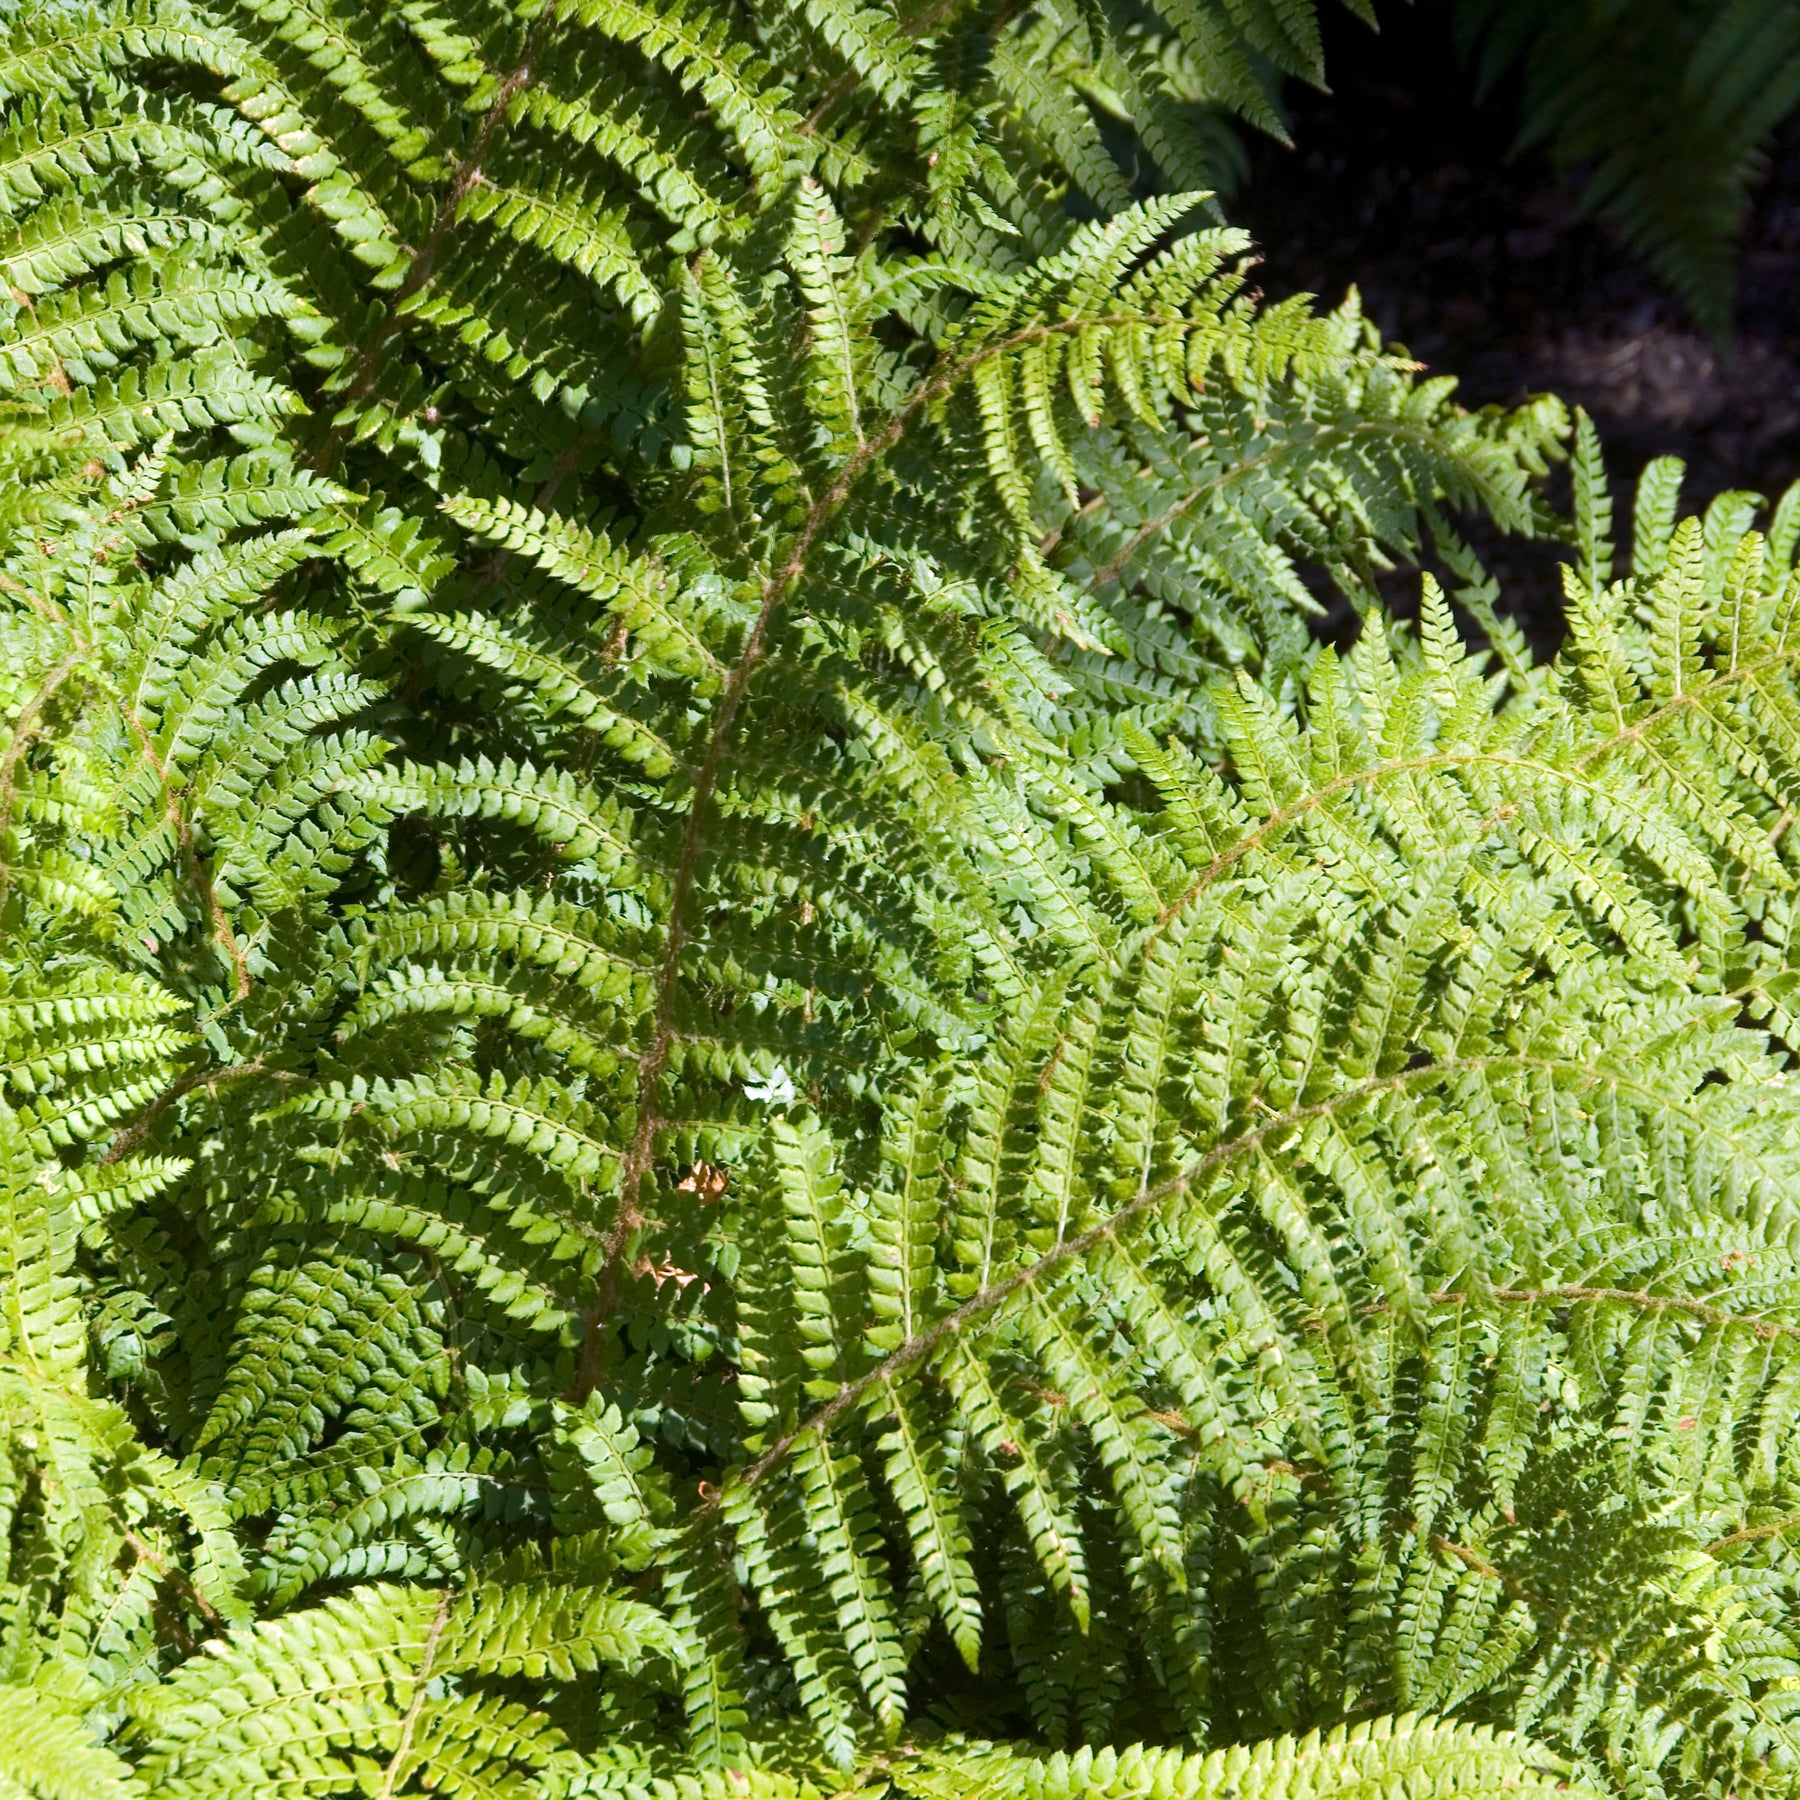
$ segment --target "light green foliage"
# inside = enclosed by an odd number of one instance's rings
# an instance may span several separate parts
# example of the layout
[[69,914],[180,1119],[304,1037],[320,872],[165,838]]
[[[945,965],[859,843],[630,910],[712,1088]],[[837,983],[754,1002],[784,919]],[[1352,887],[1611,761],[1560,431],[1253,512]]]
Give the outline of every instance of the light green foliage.
[[[4,325],[14,388],[0,576],[0,1206],[1,1788],[22,1793],[467,1795],[1184,1794],[1784,1793],[1795,1769],[1793,1192],[1791,812],[1800,802],[1793,500],[1757,536],[1747,495],[1681,522],[1673,468],[1647,475],[1625,577],[1591,432],[1578,436],[1570,647],[1533,669],[1453,523],[1473,507],[1518,530],[1549,522],[1533,483],[1566,435],[1555,403],[1472,416],[1381,346],[1354,311],[1254,304],[1234,235],[1194,195],[1101,202],[1073,34],[1099,70],[1151,54],[1137,14],[624,4],[162,7],[19,24],[0,66],[27,161],[7,228],[29,246],[133,193],[194,228],[70,251]],[[1379,578],[1430,545],[1500,654],[1467,650],[1435,585],[1414,631],[1383,616]],[[1169,67],[1300,32],[1304,7],[1196,7]],[[148,120],[183,137],[162,161],[43,149]],[[1364,615],[1343,657],[1303,629],[1316,586]]]

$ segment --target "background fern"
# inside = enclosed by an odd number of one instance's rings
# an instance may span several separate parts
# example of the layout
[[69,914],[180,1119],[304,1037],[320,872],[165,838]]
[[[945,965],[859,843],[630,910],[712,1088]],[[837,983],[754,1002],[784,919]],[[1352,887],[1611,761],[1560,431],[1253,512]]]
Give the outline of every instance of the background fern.
[[[23,20],[0,57],[12,298],[0,778],[7,1550],[0,1778],[22,1793],[511,1793],[1094,1792],[1763,1792],[1793,1779],[1793,1525],[1789,830],[1800,781],[1793,572],[1800,503],[1734,495],[1680,524],[1677,469],[1646,472],[1621,580],[1593,432],[1575,429],[1569,648],[1534,668],[1456,518],[1557,530],[1535,483],[1571,439],[1557,403],[1468,415],[1343,308],[1259,307],[1203,192],[1133,197],[1122,117],[1146,146],[1189,86],[1256,116],[1235,69],[1307,68],[1305,8],[1196,9],[1166,41],[1141,16],[830,8],[171,6]],[[1429,546],[1481,648],[1431,583],[1416,632],[1382,617],[1377,579]],[[1354,651],[1321,650],[1303,620],[1332,589],[1364,615]]]
[[1603,213],[1685,301],[1699,323],[1720,340],[1731,336],[1739,232],[1773,132],[1800,104],[1800,25],[1790,8],[1763,0],[1685,0],[1627,7],[1600,0],[1574,6],[1539,4],[1537,0],[1457,0],[1456,27],[1483,89],[1515,69],[1522,75],[1521,143],[1546,145],[1563,167],[1583,169],[1583,202]]

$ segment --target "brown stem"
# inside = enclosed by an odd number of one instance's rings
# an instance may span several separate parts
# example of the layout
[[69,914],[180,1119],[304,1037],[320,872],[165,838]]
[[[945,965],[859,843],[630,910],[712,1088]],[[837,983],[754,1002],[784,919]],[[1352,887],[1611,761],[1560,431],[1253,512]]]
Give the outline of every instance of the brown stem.
[[152,736],[134,707],[126,704],[121,708],[145,759],[155,773],[164,796],[166,817],[174,830],[190,880],[205,905],[213,936],[234,970],[234,1000],[239,1003],[248,996],[252,984],[246,954],[237,941],[194,842],[193,825],[180,804],[180,787],[172,780],[167,766],[156,752]]
[[[576,435],[558,459],[532,498],[532,509],[547,514],[559,491],[576,471],[592,440],[586,433]],[[491,557],[471,571],[471,581],[464,600],[464,605],[471,605],[496,586],[513,560],[515,552],[499,547]]]
[[[57,690],[81,662],[86,647],[78,647],[70,652],[53,668],[36,694],[21,708],[12,721],[12,737],[0,762],[0,853],[11,827],[16,795],[16,775],[17,765],[36,737],[38,720]],[[0,895],[10,886],[12,875],[11,867],[0,860]]]
[[1237,862],[1290,825],[1316,811],[1337,796],[1397,775],[1476,765],[1527,769],[1574,786],[1586,783],[1589,765],[1624,747],[1645,740],[1656,726],[1677,714],[1702,706],[1709,695],[1728,684],[1752,680],[1769,670],[1792,667],[1800,658],[1800,651],[1780,651],[1711,676],[1701,687],[1672,699],[1649,716],[1587,748],[1566,769],[1529,758],[1475,749],[1446,749],[1345,772],[1276,811],[1243,837],[1215,854],[1184,891],[1162,909],[1154,923],[1158,930],[1166,927]]
[[[832,107],[854,90],[860,80],[855,69],[846,71],[830,84],[798,128],[801,135],[812,135]],[[960,0],[937,0],[898,25],[902,38],[912,39],[922,36],[955,8]],[[988,21],[984,28],[990,37],[998,33],[1018,9],[1016,1],[1000,9],[997,17]]]
[[[176,1081],[153,1101],[127,1125],[121,1128],[99,1160],[99,1167],[109,1166],[135,1151],[148,1137],[158,1118],[171,1106],[193,1092],[260,1075],[266,1070],[261,1056],[245,1062],[195,1072]],[[283,1079],[295,1080],[299,1077],[284,1074]]]
[[[1742,1327],[1765,1341],[1784,1336],[1800,1337],[1800,1326],[1751,1314],[1736,1313],[1686,1296],[1657,1294],[1641,1290],[1573,1285],[1531,1289],[1497,1288],[1489,1290],[1489,1297],[1503,1303],[1544,1304],[1570,1304],[1595,1301],[1630,1306],[1646,1312],[1680,1312],[1720,1328]],[[1457,1291],[1431,1293],[1428,1298],[1433,1305],[1466,1305],[1477,1296]]]
[[[1637,727],[1596,744],[1568,769],[1527,757],[1472,748],[1450,748],[1374,764],[1336,776],[1269,815],[1262,823],[1216,854],[1177,897],[1164,906],[1154,922],[1156,929],[1166,927],[1237,862],[1297,821],[1313,813],[1337,796],[1397,775],[1475,766],[1526,769],[1573,786],[1592,786],[1581,774],[1589,762],[1643,734]],[[1496,821],[1510,814],[1504,808],[1489,817]]]
[[[1141,1190],[1132,1200],[1080,1233],[1054,1245],[1026,1267],[979,1290],[955,1310],[905,1340],[864,1375],[844,1385],[797,1426],[783,1434],[735,1478],[751,1487],[767,1476],[804,1436],[824,1433],[874,1391],[904,1371],[929,1359],[947,1339],[980,1327],[1014,1295],[1119,1234],[1123,1228],[1175,1196],[1193,1189],[1215,1170],[1310,1121],[1362,1105],[1378,1093],[1400,1091],[1456,1071],[1527,1070],[1552,1066],[1527,1055],[1439,1063],[1364,1081],[1320,1102],[1275,1114],[1235,1138],[1215,1146],[1182,1171],[1154,1187]],[[1572,1286],[1537,1289],[1492,1289],[1494,1298],[1513,1303],[1600,1301],[1684,1312],[1722,1326],[1742,1326],[1762,1336],[1800,1335],[1800,1328],[1727,1311],[1699,1301],[1616,1288]],[[1589,1072],[1588,1081],[1628,1089],[1633,1085],[1616,1071]],[[1472,1295],[1447,1291],[1429,1296],[1436,1304],[1468,1304]],[[716,1509],[722,1496],[716,1490],[703,1501],[699,1512]]]
[[[222,1633],[226,1623],[194,1582],[133,1530],[125,1529],[122,1536],[138,1559],[153,1571],[158,1581],[167,1584],[194,1606],[211,1630]],[[170,1620],[171,1625],[183,1639],[188,1636],[177,1620]],[[182,1647],[191,1654],[194,1646],[190,1640]]]
[[[544,35],[555,27],[557,6],[552,3],[529,28],[519,63],[506,75],[483,119],[468,156],[453,170],[425,236],[411,260],[382,321],[365,348],[344,391],[341,407],[348,408],[367,398],[378,379],[382,352],[404,325],[403,304],[429,284],[440,251],[464,199],[482,178],[482,166],[492,141],[514,99],[532,80],[532,59]],[[345,428],[334,424],[313,459],[315,471],[329,474],[344,446]]]
[[1727,1550],[1749,1543],[1765,1540],[1800,1525],[1800,1514],[1795,1514],[1760,1526],[1745,1528],[1716,1540],[1705,1547],[1707,1554],[1716,1556]]
[[[1035,342],[1108,326],[1145,323],[1142,314],[1038,323],[961,357],[944,359],[896,411],[880,432],[858,444],[824,494],[812,504],[781,566],[764,580],[758,613],[739,658],[721,687],[704,756],[696,773],[668,907],[669,926],[657,978],[651,1032],[640,1063],[634,1135],[622,1165],[617,1215],[608,1235],[608,1254],[584,1320],[584,1338],[577,1378],[569,1397],[578,1403],[597,1385],[600,1353],[598,1325],[617,1308],[626,1250],[645,1219],[640,1195],[664,1121],[659,1108],[660,1090],[675,1040],[674,1015],[681,963],[687,941],[686,913],[702,854],[705,816],[750,679],[764,655],[769,629],[781,604],[805,570],[814,544],[869,468],[897,444],[914,421],[977,368]],[[1171,327],[1192,326],[1195,322],[1179,314],[1156,322]]]
[[762,1480],[805,1435],[823,1435],[844,1415],[858,1407],[871,1391],[931,1357],[947,1339],[980,1326],[1015,1294],[1120,1234],[1123,1228],[1176,1195],[1190,1191],[1216,1169],[1302,1123],[1366,1101],[1376,1093],[1403,1088],[1423,1075],[1441,1075],[1442,1067],[1370,1080],[1321,1102],[1271,1117],[1238,1137],[1215,1146],[1186,1169],[1154,1187],[1141,1190],[1131,1201],[1077,1235],[1060,1241],[1026,1267],[979,1290],[959,1307],[901,1343],[869,1372],[842,1387],[799,1425],[779,1438],[737,1478],[747,1487]]
[[1520,1592],[1516,1579],[1509,1576],[1476,1551],[1434,1533],[1428,1540],[1432,1548],[1461,1562],[1473,1571],[1499,1582],[1511,1591]]
[[[1292,444],[1278,444],[1261,455],[1234,464],[1210,480],[1198,484],[1162,512],[1140,523],[1110,560],[1091,575],[1084,590],[1091,595],[1120,575],[1145,542],[1186,514],[1197,502],[1237,481],[1241,476],[1275,464],[1292,452]],[[1418,442],[1426,442],[1426,433],[1384,423],[1365,423],[1334,432],[1323,432],[1313,442],[1351,443],[1359,437],[1410,438]]]
[[1754,683],[1759,674],[1792,666],[1800,657],[1798,650],[1777,650],[1771,654],[1738,664],[1721,671],[1708,671],[1706,678],[1696,686],[1678,693],[1635,724],[1591,747],[1576,759],[1575,767],[1580,768],[1623,746],[1647,739],[1656,728],[1673,716],[1703,706],[1720,688],[1746,681]]
[[1433,1549],[1458,1561],[1473,1571],[1496,1581],[1512,1596],[1560,1632],[1571,1637],[1605,1667],[1613,1664],[1612,1646],[1588,1633],[1575,1629],[1569,1615],[1545,1597],[1530,1589],[1513,1574],[1472,1548],[1433,1533],[1426,1539]]
[[[685,915],[703,847],[702,827],[730,734],[777,609],[801,574],[818,536],[870,466],[896,444],[916,417],[981,364],[1032,343],[1105,323],[1142,322],[1123,319],[1042,323],[939,367],[895,413],[881,433],[857,446],[826,493],[812,505],[782,567],[765,581],[761,606],[742,655],[725,682],[688,812],[669,910],[669,929],[657,982],[651,1034],[639,1066],[638,1107],[633,1139],[623,1162],[618,1214],[608,1236],[608,1254],[587,1313],[580,1367],[571,1397],[584,1398],[598,1380],[598,1326],[617,1306],[625,1251],[643,1221],[641,1191],[663,1123],[657,1100],[674,1042],[673,1011],[686,935]],[[1531,768],[1569,780],[1569,772],[1523,758],[1470,750],[1444,750],[1346,773],[1278,811],[1242,839],[1223,850],[1157,918],[1156,927],[1165,927],[1225,872],[1260,844],[1339,794],[1390,775],[1483,763]],[[870,1375],[825,1404],[812,1423],[825,1427],[881,1378],[914,1359],[904,1343]],[[1042,1263],[994,1289],[984,1289],[934,1329],[940,1336],[983,1312],[1029,1280]],[[1188,1182],[1182,1177],[1149,1195],[1143,1195],[1085,1238],[1089,1243]],[[1650,720],[1589,751],[1576,765],[1578,771],[1602,752],[1644,734]],[[1656,716],[1696,702],[1683,695]],[[1050,1252],[1051,1263],[1065,1259],[1066,1245]],[[772,1450],[751,1467],[755,1471],[777,1455]],[[784,1454],[799,1431],[777,1446]],[[1701,1303],[1669,1301],[1685,1310]]]

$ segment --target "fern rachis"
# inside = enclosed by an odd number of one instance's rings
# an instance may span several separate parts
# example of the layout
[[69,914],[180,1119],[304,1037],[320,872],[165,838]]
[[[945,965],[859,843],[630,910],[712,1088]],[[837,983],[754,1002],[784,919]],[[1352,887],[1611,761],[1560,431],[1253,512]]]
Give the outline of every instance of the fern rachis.
[[[1255,117],[1258,61],[1310,71],[1306,8],[1191,9],[1161,48],[1136,17],[799,5],[354,8],[144,5],[12,33],[13,128],[83,193],[82,139],[126,129],[134,82],[178,95],[182,151],[143,176],[145,214],[193,220],[193,274],[99,233],[78,258],[55,195],[10,189],[14,260],[62,245],[18,339],[4,578],[4,1312],[0,1779],[27,1793],[526,1792],[1100,1790],[1774,1790],[1791,1766],[1791,1394],[1788,812],[1800,795],[1790,501],[1759,539],[1741,498],[1681,524],[1668,468],[1646,477],[1629,578],[1615,581],[1597,445],[1578,429],[1570,647],[1533,669],[1453,530],[1457,508],[1547,528],[1535,483],[1567,436],[1556,404],[1473,416],[1373,338],[1356,312],[1249,302],[1239,237],[1191,193],[1130,204],[1100,114],[1166,146],[1201,76]],[[1433,544],[1500,655],[1466,647],[1434,586],[1414,634],[1382,620],[1374,575]],[[1347,658],[1309,638],[1304,562],[1364,611]],[[71,357],[56,321],[106,318],[105,356]]]

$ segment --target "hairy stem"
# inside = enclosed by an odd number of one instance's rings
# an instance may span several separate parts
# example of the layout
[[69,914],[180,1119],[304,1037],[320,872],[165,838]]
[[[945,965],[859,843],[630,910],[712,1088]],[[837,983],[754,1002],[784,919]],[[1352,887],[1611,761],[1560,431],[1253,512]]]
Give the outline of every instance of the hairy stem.
[[420,1716],[427,1698],[438,1649],[446,1627],[453,1596],[451,1589],[445,1589],[440,1595],[434,1616],[426,1637],[408,1711],[402,1721],[394,1751],[385,1769],[377,1800],[392,1800],[404,1775],[410,1773],[405,1767]]
[[196,1072],[173,1083],[130,1122],[119,1130],[99,1160],[99,1166],[110,1166],[134,1151],[145,1141],[164,1112],[189,1094],[265,1073],[263,1058],[258,1057],[245,1062]]
[[[1376,1095],[1431,1083],[1450,1071],[1541,1070],[1558,1066],[1539,1058],[1522,1055],[1430,1065],[1360,1082],[1326,1099],[1277,1113],[1236,1137],[1216,1145],[1177,1174],[1149,1188],[1081,1232],[1058,1242],[1029,1264],[983,1287],[950,1313],[907,1338],[864,1375],[844,1385],[801,1423],[775,1440],[756,1460],[736,1471],[730,1479],[749,1487],[761,1482],[805,1437],[822,1435],[861,1407],[871,1393],[905,1372],[928,1362],[949,1339],[980,1330],[992,1323],[1011,1298],[1118,1236],[1131,1224],[1179,1195],[1191,1193],[1216,1171],[1310,1121],[1360,1107]],[[1800,1336],[1800,1328],[1730,1311],[1683,1297],[1612,1288],[1572,1286],[1561,1288],[1493,1290],[1494,1298],[1513,1303],[1568,1303],[1596,1301],[1683,1312],[1723,1327],[1740,1327],[1764,1337],[1786,1334]],[[1646,1089],[1618,1071],[1586,1071],[1587,1084],[1633,1091],[1667,1108],[1670,1097]],[[1474,1295],[1446,1292],[1430,1297],[1439,1304],[1470,1304]],[[702,1501],[701,1512],[717,1508],[723,1495],[715,1492]]]
[[764,580],[757,614],[739,658],[724,681],[713,714],[706,749],[695,775],[668,905],[668,929],[656,983],[651,1028],[638,1069],[636,1127],[622,1166],[617,1215],[608,1238],[608,1254],[585,1317],[582,1355],[570,1399],[581,1401],[599,1381],[599,1327],[617,1308],[627,1252],[644,1219],[642,1191],[662,1129],[661,1089],[675,1041],[674,1014],[688,933],[687,912],[703,853],[706,815],[751,678],[766,653],[769,631],[778,611],[804,573],[817,541],[868,471],[899,443],[913,423],[978,368],[1039,341],[1117,325],[1150,323],[1169,328],[1192,327],[1195,322],[1181,315],[1148,319],[1134,314],[1038,323],[959,356],[948,353],[891,416],[881,431],[857,445],[825,492],[811,505],[780,566]]

